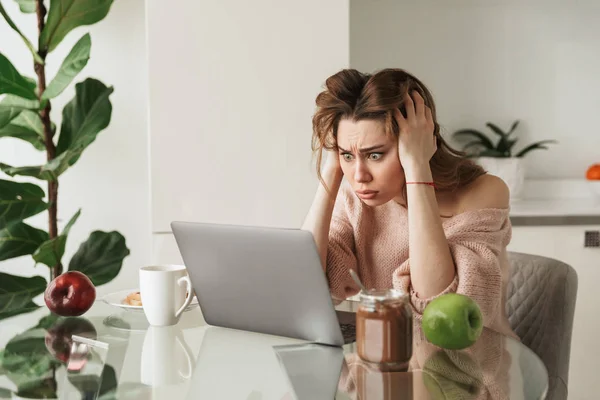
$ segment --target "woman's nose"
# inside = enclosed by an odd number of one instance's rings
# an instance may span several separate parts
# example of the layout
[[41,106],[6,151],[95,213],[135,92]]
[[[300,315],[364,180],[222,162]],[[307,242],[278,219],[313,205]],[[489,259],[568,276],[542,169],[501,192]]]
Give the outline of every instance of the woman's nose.
[[365,182],[369,182],[373,179],[369,171],[364,162],[363,162],[359,160],[355,163],[354,180],[357,182],[361,183]]

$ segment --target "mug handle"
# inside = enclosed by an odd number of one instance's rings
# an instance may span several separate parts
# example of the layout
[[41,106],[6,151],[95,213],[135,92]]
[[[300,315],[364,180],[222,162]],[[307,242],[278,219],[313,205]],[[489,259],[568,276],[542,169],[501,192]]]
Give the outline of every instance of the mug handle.
[[184,339],[180,337],[179,333],[181,333],[181,331],[179,331],[177,336],[176,335],[176,339],[178,343],[184,351],[186,357],[187,365],[187,373],[183,373],[179,370],[179,374],[182,378],[186,379],[190,379],[193,371],[193,364],[191,354],[192,353]]
[[176,313],[174,317],[179,318],[182,312],[188,307],[192,300],[194,295],[192,288],[191,280],[190,280],[189,276],[184,276],[182,277],[178,278],[177,283],[180,287],[183,281],[184,282],[186,283],[188,296],[184,303]]

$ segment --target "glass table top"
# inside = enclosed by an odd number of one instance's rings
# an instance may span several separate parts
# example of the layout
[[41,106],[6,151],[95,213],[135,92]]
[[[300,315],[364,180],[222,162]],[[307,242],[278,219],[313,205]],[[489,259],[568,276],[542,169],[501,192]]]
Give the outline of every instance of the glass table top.
[[[424,341],[416,330],[409,372],[383,372],[358,360],[354,343],[341,348],[320,345],[300,340],[210,326],[206,325],[198,306],[187,310],[177,325],[169,327],[149,327],[142,310],[123,310],[98,301],[84,316],[69,318],[56,317],[43,307],[6,318],[0,316],[0,398],[15,399],[28,398],[93,399],[242,399],[246,400],[393,399],[539,399],[544,397],[548,384],[547,372],[540,359],[520,342],[486,329],[474,345],[462,351],[442,350]],[[346,310],[356,305],[345,301],[336,308]]]

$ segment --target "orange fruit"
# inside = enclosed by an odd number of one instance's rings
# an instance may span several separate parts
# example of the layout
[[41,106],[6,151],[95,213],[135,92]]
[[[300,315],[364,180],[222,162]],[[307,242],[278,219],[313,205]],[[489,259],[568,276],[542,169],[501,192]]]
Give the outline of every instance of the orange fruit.
[[593,165],[589,167],[586,173],[586,179],[589,180],[600,180],[600,164],[593,164]]

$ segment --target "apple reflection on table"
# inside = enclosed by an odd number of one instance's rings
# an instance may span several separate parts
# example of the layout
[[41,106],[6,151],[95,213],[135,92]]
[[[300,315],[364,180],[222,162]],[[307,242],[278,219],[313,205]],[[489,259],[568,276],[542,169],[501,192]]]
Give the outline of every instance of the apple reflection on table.
[[92,322],[83,317],[56,317],[56,321],[47,329],[44,340],[46,348],[52,357],[64,364],[66,368],[62,396],[74,391],[78,392],[82,398],[93,399],[115,389],[118,385],[114,369],[106,364],[106,360],[109,349],[109,345],[98,339],[98,333]]
[[97,338],[97,332],[93,324],[85,318],[81,317],[68,317],[64,318],[59,318],[47,331],[45,335],[45,344],[50,354],[58,360],[64,363],[68,363],[73,342],[73,335],[84,337],[94,340]]
[[471,346],[462,350],[447,350],[431,344],[423,335],[420,325],[416,323],[414,328],[413,345],[413,355],[407,372],[385,372],[375,364],[364,362],[354,353],[346,355],[338,390],[349,395],[352,399],[363,400],[371,399],[386,400],[403,398],[410,399],[509,399],[509,371],[511,360],[509,353],[505,348],[505,337],[485,328],[478,340]]

